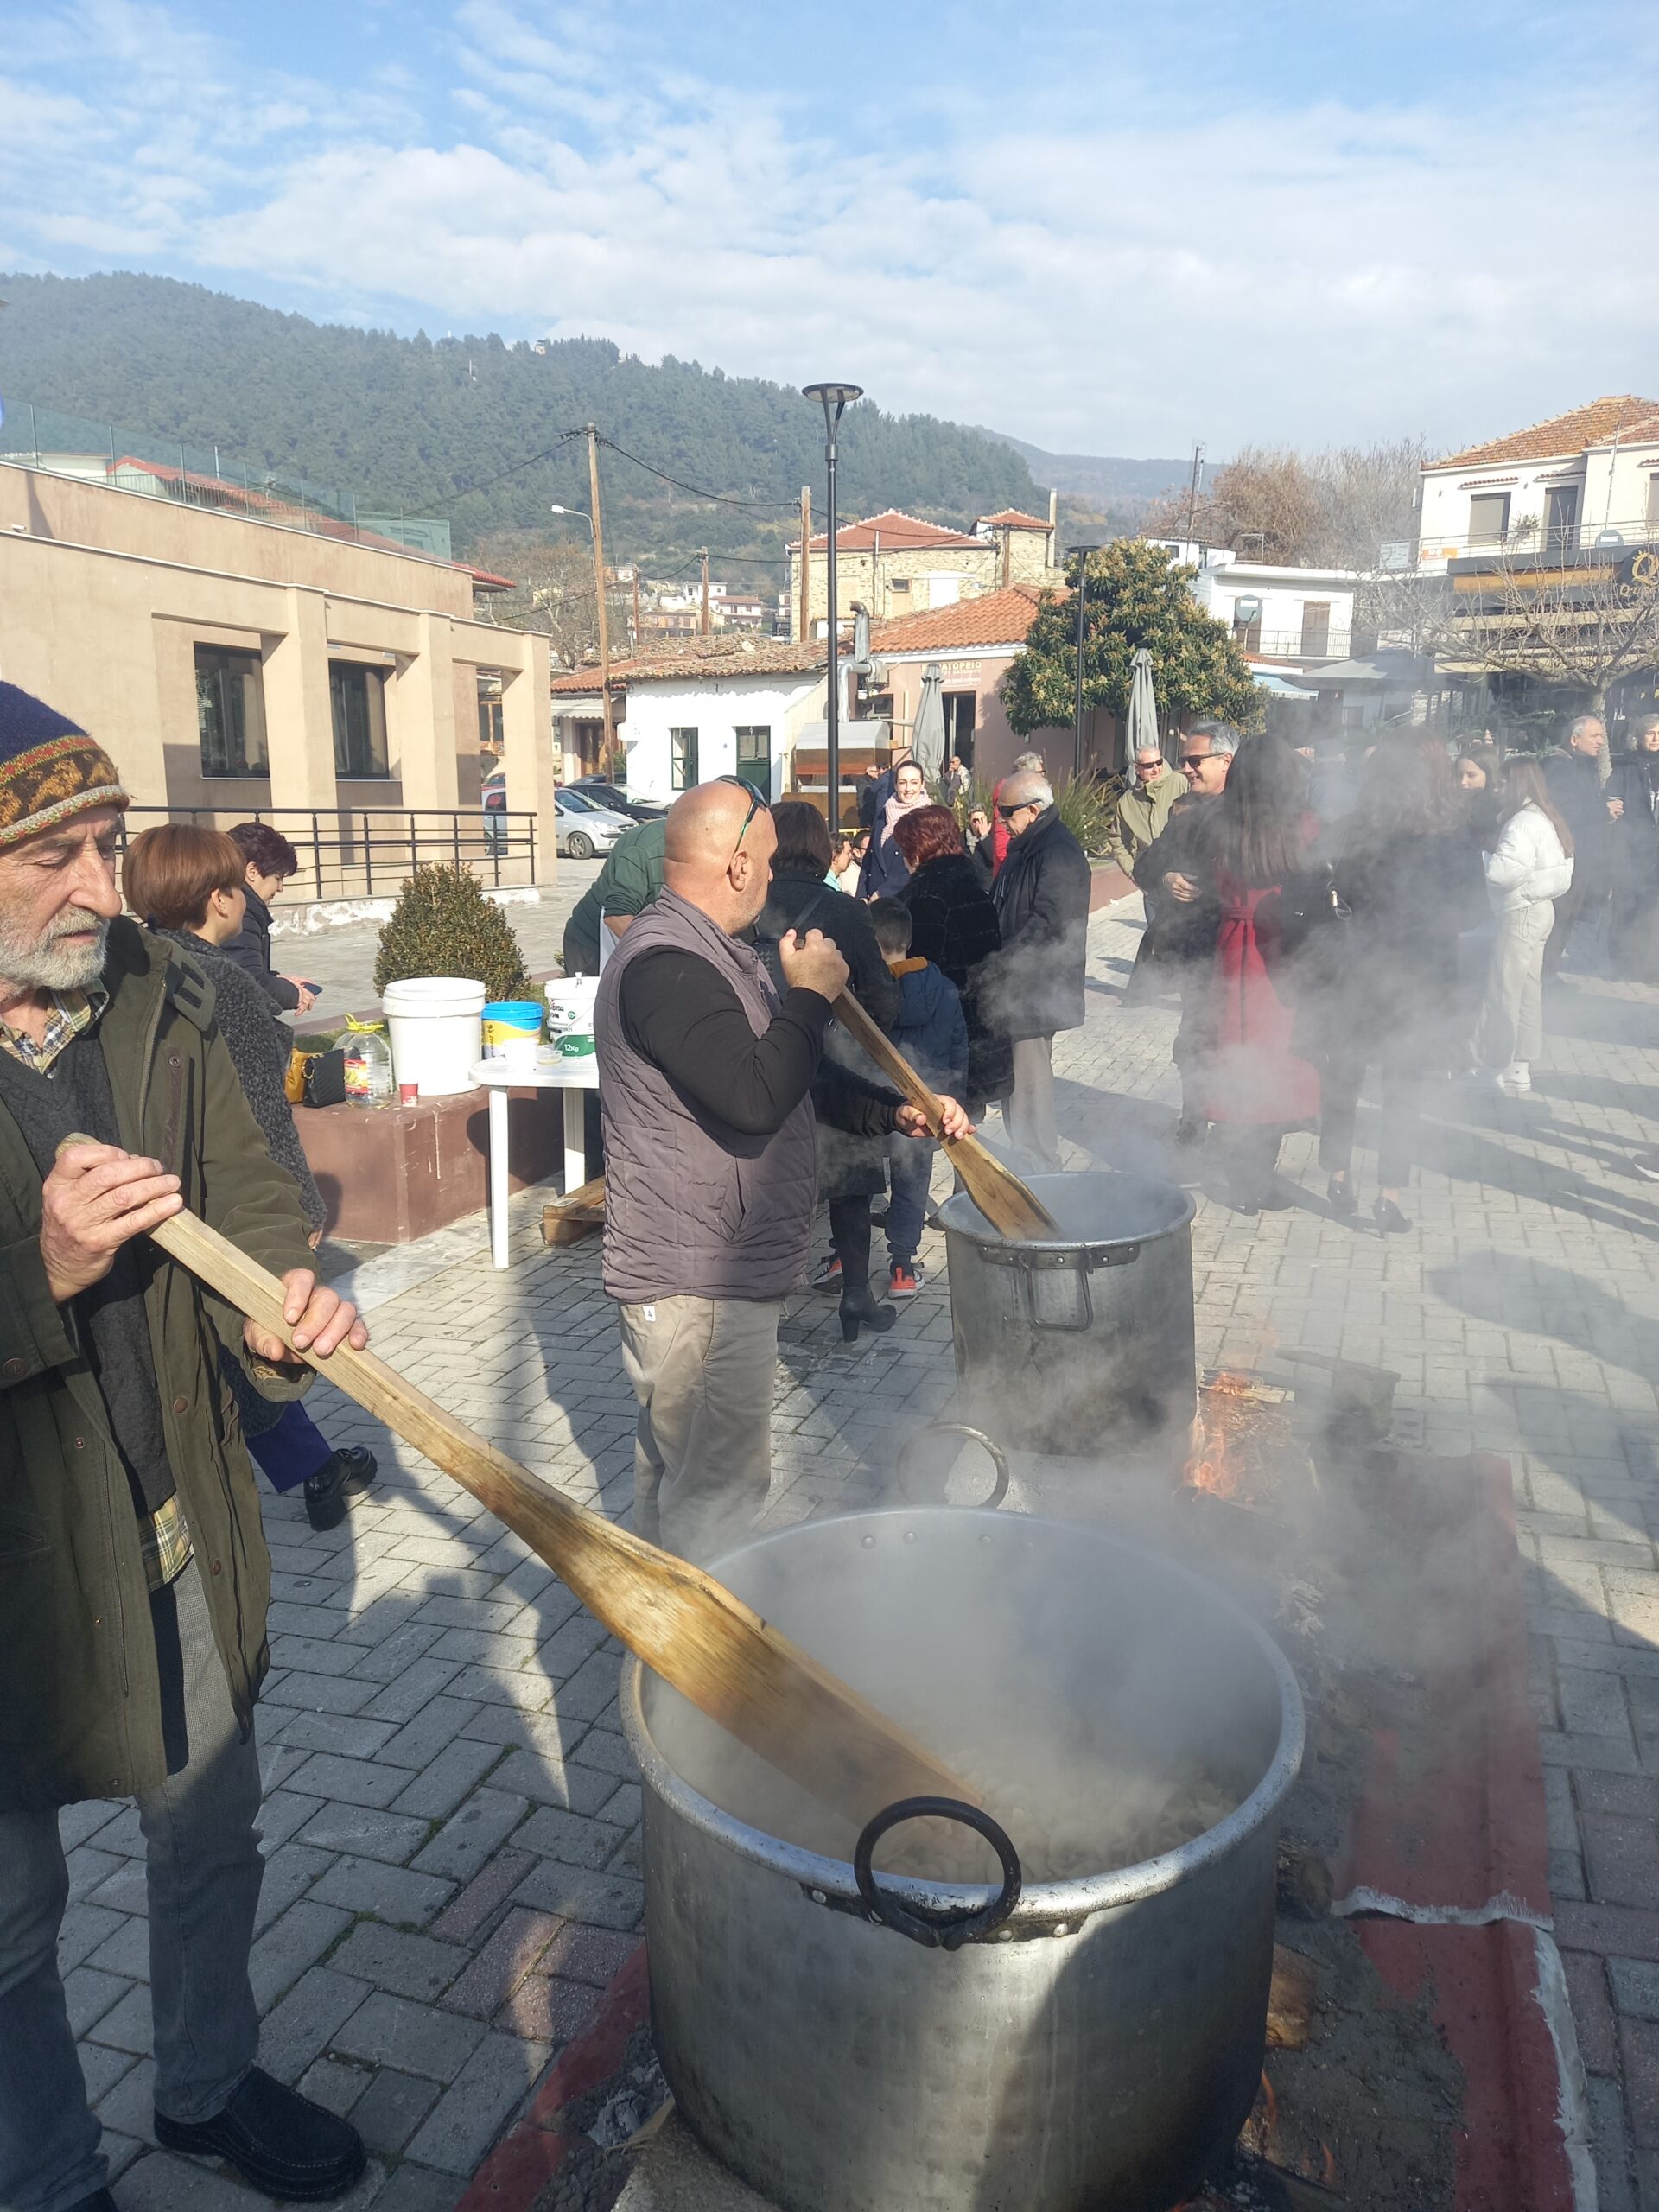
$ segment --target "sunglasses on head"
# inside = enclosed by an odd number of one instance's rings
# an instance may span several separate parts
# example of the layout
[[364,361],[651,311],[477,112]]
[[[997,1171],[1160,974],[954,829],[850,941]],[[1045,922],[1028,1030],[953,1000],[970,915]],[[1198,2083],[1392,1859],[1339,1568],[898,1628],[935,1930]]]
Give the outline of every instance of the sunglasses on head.
[[747,828],[758,812],[767,806],[767,803],[756,786],[734,774],[722,774],[713,779],[747,793],[749,802],[748,808],[734,848],[734,855],[741,847]]

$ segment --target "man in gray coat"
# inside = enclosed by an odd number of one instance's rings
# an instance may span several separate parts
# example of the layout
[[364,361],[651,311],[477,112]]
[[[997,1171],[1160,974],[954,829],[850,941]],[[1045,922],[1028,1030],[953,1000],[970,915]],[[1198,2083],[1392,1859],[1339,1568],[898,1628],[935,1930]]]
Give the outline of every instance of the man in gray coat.
[[[635,1525],[639,1534],[703,1562],[741,1540],[766,1499],[778,1325],[785,1297],[804,1280],[817,1202],[815,1122],[810,1092],[847,963],[820,931],[791,931],[778,947],[785,992],[780,1001],[757,953],[740,939],[765,906],[776,832],[760,795],[734,778],[683,793],[667,816],[664,891],[629,930],[604,969],[594,1014],[607,1157],[604,1286],[619,1305],[625,1363],[638,1399]],[[856,1134],[927,1134],[918,1109],[840,1070],[819,1104]],[[945,1133],[965,1133],[966,1115],[947,1100]]]

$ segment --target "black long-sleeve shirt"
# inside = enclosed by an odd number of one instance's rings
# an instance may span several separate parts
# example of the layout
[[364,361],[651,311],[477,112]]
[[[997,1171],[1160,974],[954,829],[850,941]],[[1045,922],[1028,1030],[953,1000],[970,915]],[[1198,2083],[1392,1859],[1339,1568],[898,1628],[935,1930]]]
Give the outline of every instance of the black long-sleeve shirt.
[[758,1037],[734,989],[710,963],[695,953],[664,947],[639,956],[628,964],[619,991],[618,1013],[631,1046],[662,1070],[691,1102],[745,1135],[775,1134],[817,1081],[814,1103],[821,1118],[854,1135],[878,1135],[893,1129],[900,1101],[893,1092],[867,1084],[822,1055],[824,1035],[831,1017],[830,1002],[810,989],[790,988],[766,1031]]

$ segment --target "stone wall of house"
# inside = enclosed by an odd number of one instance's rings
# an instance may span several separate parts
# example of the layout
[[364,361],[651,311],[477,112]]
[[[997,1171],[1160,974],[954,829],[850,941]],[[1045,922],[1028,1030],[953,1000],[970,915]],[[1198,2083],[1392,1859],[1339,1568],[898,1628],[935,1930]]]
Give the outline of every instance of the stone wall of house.
[[[841,550],[838,556],[838,612],[844,625],[849,619],[855,601],[864,605],[876,622],[928,610],[934,603],[927,578],[954,575],[961,579],[957,597],[965,599],[999,588],[1001,547],[987,542],[982,544],[900,550]],[[827,616],[827,553],[818,549],[811,556],[810,620],[816,626]],[[799,607],[798,554],[791,555],[791,638],[798,640]],[[909,589],[896,589],[895,581],[908,583]]]

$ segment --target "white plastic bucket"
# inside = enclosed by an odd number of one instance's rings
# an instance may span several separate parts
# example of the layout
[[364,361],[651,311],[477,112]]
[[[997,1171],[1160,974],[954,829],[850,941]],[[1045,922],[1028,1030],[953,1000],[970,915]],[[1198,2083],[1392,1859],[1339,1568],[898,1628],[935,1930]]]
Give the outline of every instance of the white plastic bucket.
[[546,986],[549,1036],[554,1039],[572,1033],[592,1033],[599,978],[578,976],[550,979]]
[[416,1083],[423,1097],[458,1094],[472,1088],[471,1069],[482,1057],[482,1012],[486,995],[484,985],[466,978],[417,978],[391,983],[384,992],[383,1001],[398,1085]]

